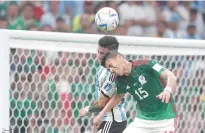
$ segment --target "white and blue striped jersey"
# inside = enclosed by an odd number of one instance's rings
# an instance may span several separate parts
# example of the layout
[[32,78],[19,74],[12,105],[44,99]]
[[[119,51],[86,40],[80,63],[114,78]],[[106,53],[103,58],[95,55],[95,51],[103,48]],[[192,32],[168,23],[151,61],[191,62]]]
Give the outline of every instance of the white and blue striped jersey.
[[[100,94],[102,94],[107,97],[110,98],[116,93],[117,89],[115,83],[113,82],[115,78],[115,75],[107,70],[107,69],[102,66],[100,66],[100,68],[98,70],[95,81],[96,82],[95,86],[96,90],[96,100],[98,100],[100,96]],[[113,108],[111,112],[105,113],[107,114],[103,117],[103,121],[111,121],[115,120],[117,122],[121,122],[127,120],[126,113],[124,106],[124,98],[123,98],[120,103]]]

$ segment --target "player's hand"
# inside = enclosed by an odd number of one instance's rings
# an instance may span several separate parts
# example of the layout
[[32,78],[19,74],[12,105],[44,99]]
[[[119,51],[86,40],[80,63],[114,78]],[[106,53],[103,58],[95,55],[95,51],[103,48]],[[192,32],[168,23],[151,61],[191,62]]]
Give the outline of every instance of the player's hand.
[[160,98],[162,102],[164,102],[168,103],[170,98],[170,92],[166,90],[164,90],[164,91],[160,93],[160,94],[156,96],[159,100]]
[[88,115],[88,106],[86,106],[86,107],[80,110],[80,116],[83,117],[87,115]]
[[101,124],[103,115],[100,113],[95,117],[94,117],[93,121],[94,129],[95,129],[99,128],[100,124]]

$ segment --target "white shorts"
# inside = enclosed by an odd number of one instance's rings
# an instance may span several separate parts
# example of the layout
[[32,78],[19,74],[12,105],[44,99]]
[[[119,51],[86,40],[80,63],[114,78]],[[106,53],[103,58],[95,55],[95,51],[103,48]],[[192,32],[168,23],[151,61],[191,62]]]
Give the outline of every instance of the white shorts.
[[158,120],[145,120],[137,118],[135,118],[135,119],[132,123],[131,122],[128,126],[123,132],[124,133],[174,133],[177,127],[178,123],[177,119],[173,118],[174,119]]

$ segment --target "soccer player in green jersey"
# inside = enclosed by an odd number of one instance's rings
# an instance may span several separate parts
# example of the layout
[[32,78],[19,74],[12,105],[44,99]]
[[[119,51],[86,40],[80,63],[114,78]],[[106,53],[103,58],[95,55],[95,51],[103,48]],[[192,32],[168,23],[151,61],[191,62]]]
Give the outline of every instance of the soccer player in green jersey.
[[145,60],[127,61],[120,53],[116,52],[108,52],[104,57],[101,63],[106,68],[110,71],[118,75],[114,81],[117,87],[117,94],[113,97],[99,114],[98,116],[94,118],[93,122],[96,126],[100,122],[101,116],[108,111],[119,102],[119,101],[128,91],[132,95],[137,102],[139,109],[135,119],[124,131],[123,133],[174,133],[177,123],[177,114],[175,104],[175,102],[173,98],[172,93],[176,86],[176,82],[177,78],[172,72],[162,66],[157,62],[153,60]]

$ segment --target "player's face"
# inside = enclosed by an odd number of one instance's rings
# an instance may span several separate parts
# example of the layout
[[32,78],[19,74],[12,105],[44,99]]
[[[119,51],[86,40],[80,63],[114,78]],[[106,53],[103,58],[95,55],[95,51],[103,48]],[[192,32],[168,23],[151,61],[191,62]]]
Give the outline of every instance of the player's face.
[[124,75],[123,70],[122,59],[119,57],[115,57],[117,58],[112,58],[107,60],[106,63],[106,68],[111,72],[116,74],[120,76],[123,76]]
[[97,57],[99,61],[100,63],[104,55],[108,52],[108,48],[105,48],[98,46],[97,53]]

